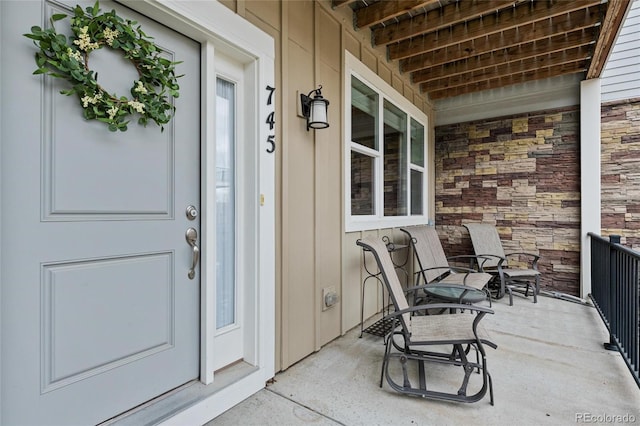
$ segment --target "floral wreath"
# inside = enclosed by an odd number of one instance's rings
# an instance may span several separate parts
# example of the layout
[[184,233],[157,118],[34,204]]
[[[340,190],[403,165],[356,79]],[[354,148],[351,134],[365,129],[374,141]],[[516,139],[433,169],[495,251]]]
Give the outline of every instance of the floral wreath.
[[[86,8],[86,12],[78,5],[73,9],[74,15],[70,20],[72,35],[69,39],[55,30],[53,23],[68,17],[64,14],[54,14],[51,18],[51,27],[44,30],[37,26],[32,26],[31,33],[23,35],[33,40],[39,50],[34,57],[38,68],[32,74],[44,74],[69,81],[72,85],[71,89],[59,92],[69,96],[75,93],[80,99],[85,119],[94,119],[106,123],[110,131],[126,131],[130,115],[138,113],[138,123],[146,126],[150,119],[160,126],[169,122],[175,110],[175,106],[167,98],[167,94],[174,98],[179,96],[177,79],[182,76],[175,76],[175,66],[181,62],[173,62],[160,56],[160,50],[142,30],[136,21],[125,20],[115,14],[115,10],[102,14],[97,1],[94,6]],[[133,63],[139,76],[130,91],[132,98],[110,94],[97,83],[97,74],[89,68],[89,53],[105,46],[122,51],[125,57]]]

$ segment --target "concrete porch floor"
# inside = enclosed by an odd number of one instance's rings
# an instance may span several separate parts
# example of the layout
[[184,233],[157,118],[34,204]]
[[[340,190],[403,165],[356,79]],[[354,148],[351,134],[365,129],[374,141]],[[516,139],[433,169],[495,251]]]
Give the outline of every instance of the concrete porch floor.
[[[603,342],[609,341],[607,332],[596,310],[592,307],[540,295],[537,304],[514,294],[514,306],[508,306],[508,297],[492,303],[495,314],[486,316],[483,321],[499,349],[486,348],[488,368],[493,378],[495,405],[490,406],[488,393],[481,401],[471,404],[444,402],[402,395],[392,390],[385,381],[382,388],[378,387],[384,349],[382,338],[366,334],[359,338],[359,327],[332,342],[275,377],[275,382],[210,422],[207,426],[270,425],[456,425],[460,424],[499,425],[553,425],[589,423],[605,424],[618,423],[640,424],[640,391],[620,355],[603,349]],[[454,368],[449,365],[436,368]]]

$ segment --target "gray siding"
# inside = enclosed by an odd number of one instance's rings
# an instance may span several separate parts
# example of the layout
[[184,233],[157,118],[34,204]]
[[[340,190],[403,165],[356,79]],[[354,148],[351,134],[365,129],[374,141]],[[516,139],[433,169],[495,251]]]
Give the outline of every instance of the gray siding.
[[640,97],[640,1],[634,0],[603,72],[601,78],[602,102]]

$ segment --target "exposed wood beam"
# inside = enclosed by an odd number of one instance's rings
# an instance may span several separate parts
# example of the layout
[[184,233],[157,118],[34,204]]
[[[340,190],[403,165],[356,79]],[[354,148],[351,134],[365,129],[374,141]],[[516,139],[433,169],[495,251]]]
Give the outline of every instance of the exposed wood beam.
[[429,93],[429,97],[434,100],[471,93],[479,91],[492,89],[525,82],[555,77],[561,75],[585,72],[587,67],[586,61],[582,61],[575,63],[562,65],[526,72],[521,74],[487,80],[464,86],[448,89],[437,90]]
[[456,2],[446,5],[439,9],[435,9],[421,15],[418,15],[411,19],[401,21],[396,24],[390,25],[373,30],[372,38],[375,44],[387,44],[418,35],[427,31],[432,32],[449,27],[458,23],[472,20],[481,16],[489,14],[514,4],[514,0],[474,0],[476,1]]
[[590,50],[585,47],[577,47],[562,51],[538,56],[522,60],[512,61],[504,64],[477,70],[450,77],[446,77],[421,84],[420,87],[422,91],[431,92],[438,90],[464,86],[481,81],[511,76],[533,71],[543,68],[579,62],[585,63],[590,55]]
[[387,59],[397,64],[401,73],[410,73],[411,82],[434,100],[568,74],[581,73],[580,77],[598,77],[602,72],[625,16],[634,0],[333,0],[332,6],[349,5],[353,9],[354,25],[360,28],[372,27],[371,36],[374,46],[386,46]]
[[547,20],[552,17],[566,14],[575,10],[599,4],[601,0],[583,0],[579,1],[563,1],[554,3],[549,7],[545,1],[529,3],[525,3],[516,7],[512,11],[504,12],[499,15],[489,15],[481,20],[477,20],[461,25],[457,25],[452,28],[445,29],[413,39],[403,41],[388,46],[388,55],[391,60],[400,59],[428,51],[445,47],[468,41],[477,38],[512,30],[519,26],[530,25],[534,22]]
[[486,68],[534,57],[550,53],[561,52],[565,50],[581,46],[587,46],[593,44],[593,36],[592,31],[580,30],[565,34],[560,34],[554,37],[512,46],[467,59],[422,69],[411,74],[411,78],[414,83],[421,83],[466,73],[470,71]]
[[571,31],[593,27],[600,22],[599,6],[592,6],[591,8],[555,17],[544,23],[530,23],[519,28],[506,31],[502,33],[497,33],[467,41],[459,45],[449,46],[406,58],[400,61],[400,69],[404,72],[409,72],[436,65],[468,58],[493,51],[508,48],[520,44],[544,39]]
[[356,17],[355,22],[356,28],[362,28],[371,26],[407,13],[413,10],[424,8],[439,3],[439,0],[401,0],[397,1],[383,1],[375,3],[370,6],[359,9],[354,13]]
[[600,35],[594,49],[594,53],[586,77],[588,79],[600,77],[616,38],[630,5],[630,0],[609,0],[605,17],[600,30]]
[[334,9],[345,5],[354,3],[359,0],[332,0],[332,8],[334,8]]

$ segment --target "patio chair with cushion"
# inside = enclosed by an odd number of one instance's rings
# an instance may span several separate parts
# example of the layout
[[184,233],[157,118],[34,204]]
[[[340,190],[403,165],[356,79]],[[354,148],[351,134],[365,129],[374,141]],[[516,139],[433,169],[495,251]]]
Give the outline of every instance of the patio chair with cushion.
[[[488,308],[469,304],[445,303],[426,304],[410,307],[408,303],[383,239],[370,236],[357,241],[358,245],[367,249],[373,254],[381,273],[382,279],[389,293],[395,311],[387,316],[393,319],[392,330],[385,340],[385,349],[379,386],[382,387],[384,376],[391,388],[401,393],[435,399],[470,403],[480,401],[489,390],[491,406],[494,403],[492,381],[487,369],[485,345],[497,348],[489,339],[487,332],[480,323],[486,314],[494,312]],[[442,364],[460,368],[462,375],[461,383],[451,375],[448,368],[436,368]],[[425,315],[428,311],[454,308],[458,313],[450,313],[439,315]],[[431,382],[427,388],[427,376],[432,380],[440,375],[436,389]],[[475,361],[468,359],[472,348],[476,353]],[[462,287],[474,292],[480,291],[467,287]],[[476,371],[481,374],[472,374]]]
[[436,230],[434,226],[420,225],[400,229],[407,234],[414,252],[418,267],[415,272],[416,278],[415,285],[426,284],[454,284],[463,285],[485,291],[491,307],[491,299],[488,284],[493,278],[491,274],[457,266],[450,265],[449,261],[453,259],[464,259],[471,263],[476,260],[476,256],[456,256],[447,258]]
[[[509,294],[509,303],[513,306],[513,290],[521,292],[527,297],[530,290],[533,296],[533,302],[537,304],[537,296],[540,290],[539,280],[541,275],[538,269],[538,262],[541,257],[533,253],[517,252],[505,254],[498,231],[494,225],[485,223],[469,223],[464,225],[467,229],[470,235],[475,254],[481,258],[479,264],[481,270],[492,274],[499,282],[496,298],[502,298],[507,290]],[[521,257],[527,258],[530,268],[513,267],[509,265],[509,258],[521,259]]]

